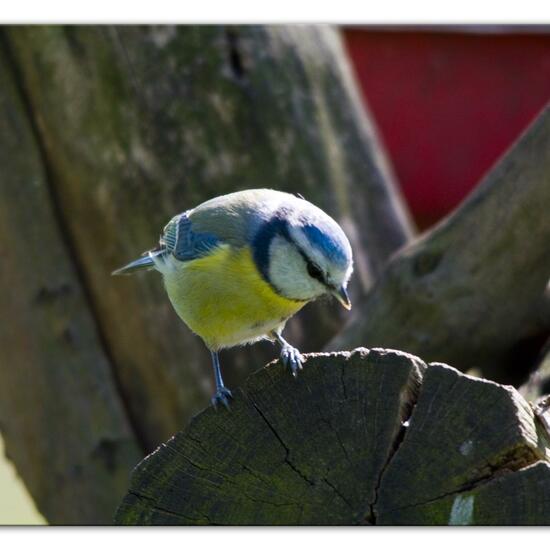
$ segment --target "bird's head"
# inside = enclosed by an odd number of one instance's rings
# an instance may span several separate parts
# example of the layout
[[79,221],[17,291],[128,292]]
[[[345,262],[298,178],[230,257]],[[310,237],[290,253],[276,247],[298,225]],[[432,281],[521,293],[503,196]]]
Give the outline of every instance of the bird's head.
[[254,241],[255,257],[262,274],[281,296],[295,300],[310,301],[327,294],[334,296],[347,310],[352,307],[347,292],[347,285],[353,270],[352,252],[350,244],[340,225],[321,210],[303,199],[296,199],[297,203],[291,207],[285,207],[278,211],[273,218],[266,223]]

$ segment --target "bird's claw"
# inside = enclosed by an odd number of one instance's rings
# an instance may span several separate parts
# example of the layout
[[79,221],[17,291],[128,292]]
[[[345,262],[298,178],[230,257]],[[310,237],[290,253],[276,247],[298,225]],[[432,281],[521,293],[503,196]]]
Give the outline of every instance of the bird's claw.
[[222,404],[230,411],[230,404],[229,406],[230,401],[233,397],[230,390],[224,386],[218,388],[211,400],[213,406],[217,410],[218,404]]
[[284,346],[281,351],[281,359],[285,367],[289,368],[293,376],[296,377],[299,369],[300,371],[303,367],[303,358],[299,351],[295,348],[291,346]]

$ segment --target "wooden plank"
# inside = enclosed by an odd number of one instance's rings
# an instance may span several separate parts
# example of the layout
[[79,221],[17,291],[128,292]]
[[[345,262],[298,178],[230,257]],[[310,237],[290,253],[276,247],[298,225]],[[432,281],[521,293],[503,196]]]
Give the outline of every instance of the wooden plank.
[[394,442],[410,412],[424,367],[419,359],[398,352],[358,349],[351,353],[309,355],[304,369],[295,381],[279,362],[256,372],[236,395],[230,411],[214,411],[211,407],[196,417],[186,431],[178,434],[142,462],[134,472],[129,493],[118,510],[116,522],[127,524],[223,524],[228,525],[261,524],[361,524],[369,522],[380,471],[390,456]]
[[69,247],[63,237],[54,203],[49,191],[48,178],[29,118],[3,51],[0,49],[0,225],[0,313],[0,426],[6,447],[6,454],[15,464],[38,508],[50,523],[75,524],[110,523],[114,510],[126,487],[127,472],[142,454],[131,429],[112,374],[112,366],[103,346]]

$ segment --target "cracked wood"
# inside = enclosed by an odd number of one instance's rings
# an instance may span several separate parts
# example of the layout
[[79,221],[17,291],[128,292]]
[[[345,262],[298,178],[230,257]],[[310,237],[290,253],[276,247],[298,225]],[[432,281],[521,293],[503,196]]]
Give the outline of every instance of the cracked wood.
[[[383,474],[375,512],[378,522],[384,524],[448,524],[454,497],[464,495],[481,487],[510,472],[521,471],[527,467],[541,461],[547,465],[548,437],[537,425],[533,410],[517,391],[510,387],[460,374],[457,370],[442,364],[431,364],[426,371],[415,407],[401,445]],[[518,501],[539,501],[543,496],[535,489],[530,495],[528,491],[516,495]],[[535,521],[550,523],[550,517],[540,515]],[[473,513],[472,523],[480,519],[477,506]],[[543,480],[550,484],[550,478],[544,469]],[[501,524],[507,524],[506,515],[500,515]],[[525,516],[525,524],[535,519]],[[492,517],[497,518],[499,513],[494,512]]]
[[368,522],[380,470],[390,457],[394,440],[409,412],[425,366],[419,359],[397,352],[358,349],[352,353],[308,355],[304,369],[296,380],[277,362],[254,374],[241,390],[237,391],[230,411],[208,409],[194,419],[186,432],[177,435],[142,462],[133,475],[130,492],[118,512],[117,521],[121,523],[310,524],[359,524]]
[[194,418],[187,430],[179,433],[143,461],[134,471],[129,492],[116,513],[117,524],[311,525],[386,524],[550,524],[550,473],[548,432],[536,420],[530,405],[513,388],[464,375],[446,364],[427,365],[412,355],[390,350],[360,348],[350,353],[308,355],[304,369],[296,381],[278,362],[256,372],[236,394],[231,411],[208,409]]

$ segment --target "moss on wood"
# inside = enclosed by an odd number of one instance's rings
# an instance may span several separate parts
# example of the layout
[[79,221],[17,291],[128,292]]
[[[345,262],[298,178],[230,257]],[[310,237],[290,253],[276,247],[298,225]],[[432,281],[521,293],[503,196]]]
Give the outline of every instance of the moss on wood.
[[540,431],[531,408],[513,388],[467,376],[448,366],[439,364],[425,365],[419,358],[400,352],[380,349],[358,349],[350,353],[309,355],[297,381],[277,362],[253,374],[235,397],[231,411],[208,409],[194,418],[189,427],[162,445],[135,469],[129,491],[115,515],[118,524],[320,525],[381,524],[550,524],[548,434]]

